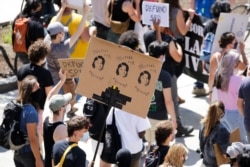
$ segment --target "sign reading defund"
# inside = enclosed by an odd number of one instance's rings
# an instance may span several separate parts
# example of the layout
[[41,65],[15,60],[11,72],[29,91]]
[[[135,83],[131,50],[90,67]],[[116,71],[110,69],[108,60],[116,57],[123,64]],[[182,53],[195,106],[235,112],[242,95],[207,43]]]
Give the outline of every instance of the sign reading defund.
[[[186,35],[185,38],[185,46],[184,50],[185,62],[185,66],[184,73],[200,81],[207,83],[208,79],[208,75],[206,71],[202,69],[202,62],[200,59],[201,46],[203,41],[203,29],[204,29],[200,16],[196,15],[195,15],[192,22],[190,29]],[[188,14],[186,13],[185,13],[186,15]]]
[[63,71],[67,71],[67,78],[79,78],[79,76],[81,72],[84,61],[84,59],[79,59],[79,58],[77,59],[69,58],[66,58],[62,59],[58,59],[60,66],[60,67]]
[[152,25],[153,22],[151,21],[154,19],[159,19],[160,21],[160,26],[165,27],[169,27],[169,4],[167,3],[163,3],[153,2],[143,1],[142,8],[142,20],[143,24],[150,25]]
[[100,102],[112,105],[125,111],[136,115],[145,118],[149,109],[152,96],[154,92],[162,64],[159,60],[153,58],[121,46],[112,43],[98,38],[92,37],[90,41],[86,57],[84,61],[84,65],[81,72],[78,85],[76,91],[77,93]]

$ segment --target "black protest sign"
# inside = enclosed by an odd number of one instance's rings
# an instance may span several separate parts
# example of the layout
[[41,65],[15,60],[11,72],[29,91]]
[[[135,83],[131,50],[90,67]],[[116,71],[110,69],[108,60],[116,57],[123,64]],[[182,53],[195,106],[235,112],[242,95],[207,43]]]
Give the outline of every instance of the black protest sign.
[[194,78],[202,82],[207,83],[208,81],[208,75],[206,71],[202,68],[202,61],[200,60],[200,56],[201,48],[203,40],[203,31],[204,27],[202,23],[201,19],[199,15],[195,15],[192,21],[192,23],[190,29],[186,35],[185,38],[185,43],[184,54],[186,61],[184,72],[186,74],[193,78]]

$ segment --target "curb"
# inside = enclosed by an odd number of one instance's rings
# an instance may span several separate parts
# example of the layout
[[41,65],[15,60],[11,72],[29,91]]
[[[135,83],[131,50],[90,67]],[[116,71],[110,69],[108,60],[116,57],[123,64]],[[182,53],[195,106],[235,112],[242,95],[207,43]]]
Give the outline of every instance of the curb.
[[15,76],[11,76],[13,77],[9,77],[5,79],[0,79],[0,93],[5,93],[9,91],[11,91],[17,89],[17,77]]

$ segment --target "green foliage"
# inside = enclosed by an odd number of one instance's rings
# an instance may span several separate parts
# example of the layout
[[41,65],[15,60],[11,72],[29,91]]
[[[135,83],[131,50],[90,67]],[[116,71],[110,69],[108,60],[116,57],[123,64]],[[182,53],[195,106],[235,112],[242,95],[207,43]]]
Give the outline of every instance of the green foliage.
[[0,27],[1,35],[1,41],[6,44],[11,44],[12,42],[12,34],[11,25],[8,25],[8,26],[1,28]]

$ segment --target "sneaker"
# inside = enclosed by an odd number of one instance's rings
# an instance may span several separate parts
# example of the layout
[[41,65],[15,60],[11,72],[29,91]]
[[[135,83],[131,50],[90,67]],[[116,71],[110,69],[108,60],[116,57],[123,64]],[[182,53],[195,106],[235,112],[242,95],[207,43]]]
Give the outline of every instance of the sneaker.
[[71,118],[72,117],[76,115],[75,112],[77,112],[78,108],[73,107],[67,114],[67,117]]
[[177,132],[175,136],[177,137],[188,136],[193,132],[194,128],[193,126],[183,126],[179,128],[177,128]]
[[192,93],[193,94],[199,97],[200,96],[207,96],[209,93],[204,89],[206,88],[202,88],[194,87]]

